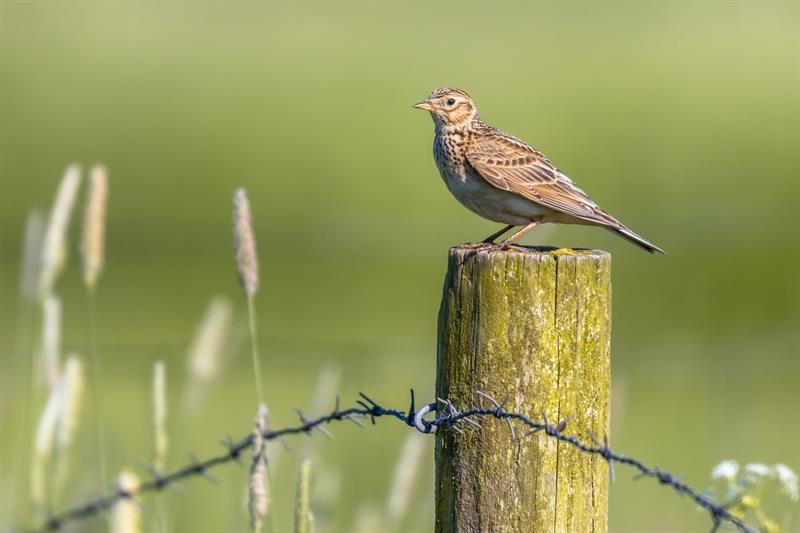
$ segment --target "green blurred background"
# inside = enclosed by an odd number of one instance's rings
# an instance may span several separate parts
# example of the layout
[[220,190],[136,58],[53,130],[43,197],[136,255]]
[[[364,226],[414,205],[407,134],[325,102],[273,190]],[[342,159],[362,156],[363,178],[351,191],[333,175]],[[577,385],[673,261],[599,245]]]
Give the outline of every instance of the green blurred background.
[[[461,207],[446,191],[431,161],[432,120],[410,106],[436,87],[453,84],[471,92],[485,120],[528,141],[544,152],[606,209],[670,253],[654,257],[598,228],[538,228],[523,242],[608,249],[614,255],[613,445],[621,451],[679,474],[698,489],[709,485],[709,470],[721,460],[782,462],[799,469],[800,290],[797,224],[800,165],[800,10],[795,2],[453,3],[226,3],[0,2],[0,362],[3,491],[13,491],[13,439],[25,426],[11,423],[24,396],[11,364],[18,331],[18,269],[25,218],[32,207],[48,209],[63,170],[71,162],[108,164],[111,182],[106,269],[100,281],[98,329],[111,469],[147,463],[150,452],[149,387],[153,360],[167,360],[171,400],[180,400],[186,352],[209,297],[220,292],[234,299],[241,322],[245,307],[233,273],[230,227],[233,188],[246,186],[253,205],[263,282],[257,302],[268,397],[274,426],[295,422],[291,407],[308,405],[321,366],[332,363],[342,372],[339,392],[347,402],[361,389],[389,405],[405,408],[409,386],[428,398],[434,379],[436,318],[448,246],[481,238],[498,228]],[[332,428],[337,440],[319,443],[314,456],[316,480],[329,486],[317,505],[318,523],[328,531],[348,531],[359,505],[382,505],[405,430],[388,421],[363,431],[350,424]],[[239,343],[238,354],[214,386],[201,413],[190,416],[173,409],[170,465],[182,464],[191,450],[201,457],[219,451],[218,437],[247,434],[256,408],[247,343]],[[706,531],[710,522],[689,500],[619,467],[610,502],[610,531]],[[193,479],[166,497],[175,531],[244,529],[245,468],[230,466],[217,470],[220,486]],[[86,309],[77,258],[78,224],[73,223],[70,264],[57,289],[64,300],[65,348],[86,352]],[[273,472],[278,528],[289,529],[298,445]],[[80,422],[83,472],[62,502],[75,504],[96,491],[92,429],[88,416]],[[424,474],[414,491],[415,514],[403,522],[402,530],[432,529],[431,474]],[[28,522],[7,504],[1,507],[0,526]],[[776,504],[770,514],[779,521],[792,512],[798,529],[800,509]],[[102,528],[98,520],[80,526]]]

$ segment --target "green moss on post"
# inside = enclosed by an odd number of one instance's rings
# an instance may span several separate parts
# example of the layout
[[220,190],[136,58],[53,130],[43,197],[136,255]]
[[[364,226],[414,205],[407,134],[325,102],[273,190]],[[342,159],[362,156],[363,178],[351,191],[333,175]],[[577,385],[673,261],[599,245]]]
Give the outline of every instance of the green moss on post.
[[[579,252],[538,249],[477,249],[464,246],[451,249],[439,318],[436,396],[449,399],[460,409],[486,402],[474,394],[478,389],[502,401],[507,398],[506,408],[541,421],[543,413],[553,423],[572,415],[567,431],[590,443],[589,429],[601,439],[608,433],[610,382],[610,327],[611,305],[610,255],[602,251]],[[513,441],[507,424],[498,420],[482,419],[483,430],[466,429],[462,435],[443,429],[436,436],[436,532],[607,531],[608,467],[601,457],[586,455],[541,433],[526,437],[521,427]]]

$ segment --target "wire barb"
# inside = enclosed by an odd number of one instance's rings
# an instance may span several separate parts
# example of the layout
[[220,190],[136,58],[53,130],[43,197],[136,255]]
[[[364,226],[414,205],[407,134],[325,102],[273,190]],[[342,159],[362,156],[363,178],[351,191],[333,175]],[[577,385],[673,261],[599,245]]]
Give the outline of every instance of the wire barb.
[[224,438],[219,441],[222,446],[228,451],[230,458],[236,462],[241,465],[241,454],[242,450],[238,448],[230,435],[226,435]]
[[615,471],[614,466],[615,458],[610,448],[608,435],[605,435],[602,443],[591,430],[587,428],[587,432],[595,444],[599,447],[601,456],[607,461],[609,470],[609,478],[612,483],[615,481]]
[[[501,403],[499,402],[491,396],[477,389],[474,393],[487,400],[495,406],[496,410],[493,415],[499,418],[504,418],[503,415],[505,413],[504,408],[505,403],[508,401],[508,397]],[[516,440],[516,434],[510,419],[509,418],[505,418],[509,428],[511,435],[512,440]]]
[[[308,433],[310,436],[311,431],[316,430],[328,438],[333,440],[333,435],[326,429],[319,425],[309,427]],[[296,408],[294,409],[301,421],[304,425],[308,425],[310,421],[304,414],[300,408]],[[332,419],[339,420],[341,417],[338,416],[338,409],[333,409],[335,410],[331,413]]]

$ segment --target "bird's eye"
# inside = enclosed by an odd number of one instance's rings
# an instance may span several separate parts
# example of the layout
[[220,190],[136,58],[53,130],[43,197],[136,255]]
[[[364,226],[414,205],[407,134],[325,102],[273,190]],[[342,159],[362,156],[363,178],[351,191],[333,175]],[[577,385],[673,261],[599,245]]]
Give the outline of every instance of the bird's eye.
[[449,98],[447,101],[447,105],[451,106],[455,104],[456,100],[453,98]]

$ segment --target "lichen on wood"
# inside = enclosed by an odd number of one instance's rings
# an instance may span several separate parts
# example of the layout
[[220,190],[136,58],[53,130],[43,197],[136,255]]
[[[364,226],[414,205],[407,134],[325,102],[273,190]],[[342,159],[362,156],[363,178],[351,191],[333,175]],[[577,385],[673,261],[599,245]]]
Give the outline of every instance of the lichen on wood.
[[[506,403],[505,408],[539,420],[546,416],[552,423],[572,416],[567,429],[583,441],[591,441],[590,431],[601,439],[608,433],[610,381],[610,318],[611,308],[610,257],[606,252],[462,246],[450,250],[439,320],[436,396],[450,400],[462,409],[483,402],[474,392],[480,390]],[[436,437],[436,532],[607,531],[608,469],[601,457],[586,455],[541,433],[512,440],[508,426],[499,420],[482,421],[483,430],[467,430],[461,435],[443,428]]]

